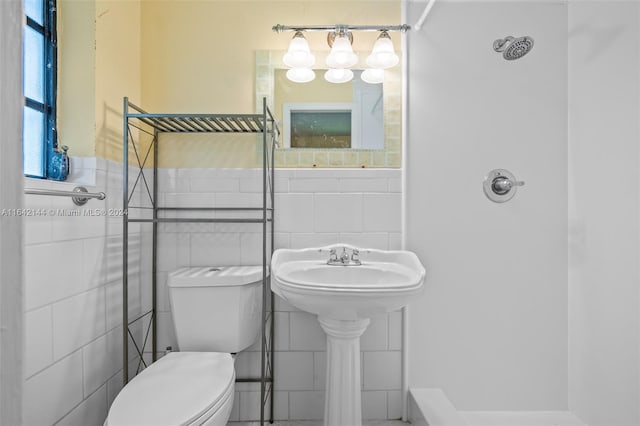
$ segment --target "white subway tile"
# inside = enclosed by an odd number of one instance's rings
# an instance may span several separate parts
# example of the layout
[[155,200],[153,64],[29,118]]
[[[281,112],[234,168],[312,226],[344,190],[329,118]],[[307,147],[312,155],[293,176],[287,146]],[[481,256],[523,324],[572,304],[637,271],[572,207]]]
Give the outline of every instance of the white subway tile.
[[388,191],[394,193],[401,193],[402,191],[402,179],[400,178],[391,178],[387,181],[389,182]]
[[210,193],[229,192],[239,192],[240,187],[238,179],[216,177],[212,178],[190,178],[190,190],[193,192],[206,192]]
[[401,228],[401,196],[397,193],[391,193],[389,194],[367,194],[363,195],[363,230],[366,232],[400,232]]
[[338,179],[326,177],[320,178],[301,178],[291,179],[289,183],[289,191],[292,193],[311,193],[320,192],[329,193],[340,192],[340,182]]
[[314,352],[314,383],[313,390],[324,390],[326,385],[326,351],[321,352]]
[[391,250],[399,250],[403,249],[402,244],[402,234],[400,233],[389,233],[389,242],[388,249]]
[[387,391],[387,418],[394,420],[402,418],[402,396],[401,391]]
[[288,233],[275,233],[274,236],[274,245],[275,249],[284,248],[290,248],[290,234]]
[[387,314],[371,317],[369,325],[361,337],[360,341],[361,351],[387,350],[387,345],[388,327]]
[[290,236],[290,248],[296,249],[301,248],[318,247],[322,247],[340,242],[339,234],[335,233],[292,233]]
[[[261,392],[257,391],[244,391],[239,393],[239,421],[260,421]],[[274,399],[274,417],[277,419],[281,419],[288,414],[288,399],[285,392],[275,392]],[[265,407],[265,418],[269,419],[270,413],[270,407],[268,403]]]
[[309,390],[313,389],[313,352],[279,352],[275,354],[275,379],[279,390]]
[[324,418],[324,404],[325,396],[324,391],[299,391],[295,392],[289,392],[289,419],[294,420],[319,420]]
[[388,350],[402,350],[402,310],[389,313],[388,340]]
[[279,312],[295,312],[300,311],[299,309],[293,306],[286,301],[280,297],[276,295],[275,298],[275,310]]
[[240,233],[240,265],[261,265],[263,257],[263,237],[262,233]]
[[290,350],[318,351],[326,349],[326,336],[317,319],[317,316],[306,312],[292,312],[289,314],[290,322]]
[[88,289],[105,283],[108,277],[107,270],[107,259],[105,256],[107,241],[106,237],[100,237],[98,238],[91,238],[83,240],[82,264],[83,280],[87,283]]
[[388,250],[388,233],[375,233],[371,232],[369,233],[341,233],[339,237],[339,242],[361,248],[371,248],[383,250]]
[[361,232],[363,228],[362,218],[363,216],[363,199],[361,194],[315,194],[315,211],[314,230],[317,232]]
[[107,386],[104,385],[91,395],[75,408],[59,422],[55,426],[102,426],[106,418],[108,409],[107,401]]
[[263,205],[263,197],[262,193],[240,193],[235,192],[231,193],[216,193],[216,207],[252,207],[261,208]]
[[[251,179],[245,179],[247,178],[240,179],[240,192],[260,193],[261,194],[263,190],[263,185],[262,176],[260,175],[259,177]],[[281,177],[279,171],[274,178],[274,190],[279,193],[284,193],[289,192],[289,178]]]
[[81,347],[102,334],[106,332],[105,288],[101,287],[64,300],[53,305],[53,337],[54,359],[59,359]]
[[190,251],[191,255],[190,266],[213,266],[238,265],[240,261],[240,238],[239,234],[231,233],[201,233],[199,234],[192,234],[190,238]]
[[215,195],[212,193],[165,193],[164,196],[165,207],[183,207],[187,206],[192,207],[212,207],[215,203]]
[[121,365],[122,349],[122,332],[120,328],[117,328],[102,336],[83,347],[83,369],[84,391],[85,395],[91,394],[104,384],[111,377],[117,372]]
[[398,390],[401,386],[401,351],[382,351],[380,352],[363,352],[364,358],[363,365],[364,369],[363,380],[363,386],[365,390]]
[[106,301],[106,330],[110,330],[122,324],[123,317],[122,316],[122,281],[117,281],[105,285]]
[[384,178],[341,178],[339,185],[339,191],[335,192],[347,193],[350,192],[361,193],[365,192],[372,193],[388,193],[389,185],[388,179]]
[[386,391],[364,391],[362,394],[362,418],[368,420],[376,420],[387,419],[387,395]]
[[48,368],[26,380],[24,387],[23,425],[52,425],[60,419],[83,400],[82,365],[82,351],[77,351]]
[[275,222],[276,232],[312,232],[314,229],[314,204],[313,195],[307,194],[275,194],[276,221]]
[[171,346],[173,351],[179,350],[179,348],[175,334],[175,330],[172,317],[170,312],[158,312],[157,317],[157,326],[158,330],[157,345],[159,351],[164,351],[169,346]]
[[235,393],[234,391],[234,397],[232,409],[230,414],[229,421],[238,421],[240,420],[239,413],[240,405],[239,407],[240,401],[240,393],[236,391]]
[[119,371],[107,381],[107,406],[110,407],[123,386],[123,381],[122,370]]
[[235,366],[236,376],[239,378],[253,378],[260,377],[261,371],[261,352],[256,352],[244,351],[237,354],[235,361]]
[[289,341],[290,330],[289,325],[289,313],[285,312],[274,312],[275,321],[275,347],[274,345],[276,351],[288,351],[290,346]]
[[41,370],[53,362],[53,343],[52,328],[51,324],[52,320],[52,310],[50,305],[45,307],[27,312],[25,316],[25,377],[28,377]]
[[73,259],[82,260],[83,245],[82,241],[69,241],[53,244],[34,245],[25,247],[25,302],[27,311],[42,306],[80,292],[85,289],[86,284],[82,278],[82,267],[67,268],[69,261]]

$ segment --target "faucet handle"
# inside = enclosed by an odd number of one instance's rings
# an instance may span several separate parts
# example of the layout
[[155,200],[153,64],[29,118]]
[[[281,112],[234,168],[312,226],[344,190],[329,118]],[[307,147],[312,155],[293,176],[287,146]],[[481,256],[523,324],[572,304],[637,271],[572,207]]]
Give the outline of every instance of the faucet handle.
[[336,261],[338,260],[337,253],[335,248],[331,248],[333,249],[330,249],[330,261]]
[[352,261],[356,261],[359,260],[359,250],[357,248],[353,248],[352,251],[351,259]]

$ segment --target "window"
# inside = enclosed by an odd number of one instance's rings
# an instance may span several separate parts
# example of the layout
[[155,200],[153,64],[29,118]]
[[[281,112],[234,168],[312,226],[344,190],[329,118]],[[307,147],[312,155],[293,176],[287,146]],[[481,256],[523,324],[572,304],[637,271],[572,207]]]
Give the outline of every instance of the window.
[[57,58],[56,45],[56,0],[24,0],[24,7],[26,18],[26,24],[24,30],[23,55],[24,67],[23,90],[25,98],[23,132],[23,141],[24,175],[43,178],[48,178],[47,165],[57,148],[56,127]]

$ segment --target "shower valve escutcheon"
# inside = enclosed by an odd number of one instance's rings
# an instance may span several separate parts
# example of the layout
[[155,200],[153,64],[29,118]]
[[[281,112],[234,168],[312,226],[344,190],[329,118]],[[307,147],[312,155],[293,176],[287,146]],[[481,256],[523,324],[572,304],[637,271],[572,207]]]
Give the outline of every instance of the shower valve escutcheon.
[[523,181],[518,181],[512,173],[504,169],[494,169],[488,173],[484,180],[483,187],[485,195],[492,201],[499,203],[505,202],[511,199],[517,191],[517,187],[525,185]]

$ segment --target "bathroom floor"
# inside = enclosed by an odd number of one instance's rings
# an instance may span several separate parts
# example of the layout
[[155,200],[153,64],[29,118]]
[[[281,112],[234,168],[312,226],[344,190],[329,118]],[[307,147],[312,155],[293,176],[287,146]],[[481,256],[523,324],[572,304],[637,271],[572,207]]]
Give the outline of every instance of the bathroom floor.
[[[405,423],[399,420],[363,420],[363,426],[405,426],[409,423]],[[272,426],[323,426],[323,421],[275,421]],[[226,426],[259,426],[261,422],[229,422]],[[269,426],[269,423],[264,424]]]

